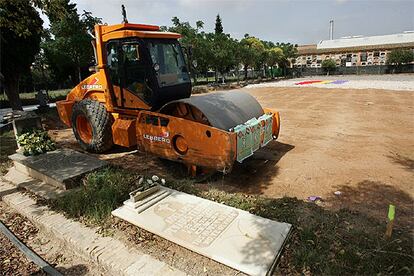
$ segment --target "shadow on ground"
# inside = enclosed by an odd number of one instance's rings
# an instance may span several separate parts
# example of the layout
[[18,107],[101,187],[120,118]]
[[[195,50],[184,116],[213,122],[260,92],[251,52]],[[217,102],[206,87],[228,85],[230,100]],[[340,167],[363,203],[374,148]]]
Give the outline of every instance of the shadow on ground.
[[[321,205],[292,198],[271,199],[258,196],[248,196],[241,194],[231,194],[215,190],[202,193],[203,196],[234,207],[243,209],[260,216],[281,222],[287,222],[293,225],[293,232],[287,243],[275,274],[313,274],[336,275],[343,274],[362,275],[385,274],[410,275],[414,272],[414,268],[413,209],[413,199],[405,192],[383,183],[364,181],[355,188],[343,186],[343,194],[339,198],[334,196]],[[268,241],[264,239],[256,239],[247,244],[243,250],[246,255],[244,262],[253,264],[259,262],[263,258],[260,254],[261,249],[267,246]],[[389,203],[394,203],[396,207],[396,222],[391,239],[386,239],[384,235],[386,228],[387,207]],[[258,223],[257,227],[261,230],[258,237],[264,236],[272,230],[268,223]]]
[[266,147],[259,150],[251,157],[241,163],[235,162],[234,167],[231,173],[227,175],[221,175],[209,183],[215,185],[217,189],[224,190],[230,192],[237,192],[242,191],[251,194],[263,194],[263,190],[272,183],[272,181],[278,174],[280,168],[276,165],[282,157],[294,148],[294,146],[289,144],[273,141],[266,146]]
[[388,156],[393,162],[398,164],[402,166],[407,170],[413,172],[414,172],[414,160],[408,157],[396,153]]
[[57,266],[56,269],[64,275],[78,275],[80,276],[85,275],[89,272],[88,267],[82,264],[78,264],[67,268]]
[[354,211],[362,212],[367,215],[374,217],[384,222],[386,221],[389,205],[391,204],[396,206],[396,225],[405,226],[409,226],[413,231],[414,227],[414,199],[409,194],[390,185],[385,184],[381,182],[377,182],[365,180],[355,186],[341,185],[336,187],[342,193],[339,196],[333,195],[326,199],[326,202],[335,209],[347,208]]

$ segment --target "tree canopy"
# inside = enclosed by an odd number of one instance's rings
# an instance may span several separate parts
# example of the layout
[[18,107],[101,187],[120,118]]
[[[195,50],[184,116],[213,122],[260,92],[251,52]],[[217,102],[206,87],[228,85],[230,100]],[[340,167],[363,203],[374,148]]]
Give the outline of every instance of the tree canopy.
[[42,26],[43,22],[38,13],[29,1],[9,0],[2,0],[0,3],[0,19],[1,61],[1,72],[4,78],[4,82],[5,90],[11,106],[13,110],[21,110],[22,106],[19,96],[19,81],[21,74],[29,69],[34,60],[35,56],[39,51],[42,32],[43,30]]
[[387,57],[387,63],[390,64],[394,64],[398,66],[403,64],[407,64],[413,61],[414,61],[414,52],[410,50],[398,49],[397,49],[390,52]]
[[223,27],[221,18],[219,14],[218,13],[216,17],[215,28],[215,34],[223,34]]
[[[77,5],[69,0],[1,0],[0,5],[1,49],[2,69],[0,77],[4,84],[10,102],[14,109],[21,109],[21,104],[18,96],[19,88],[19,82],[30,80],[34,89],[40,89],[71,87],[75,85],[83,78],[94,59],[93,50],[90,43],[93,38],[94,25],[102,22],[101,18],[94,17],[91,12],[85,11],[78,13]],[[198,20],[193,27],[189,22],[183,22],[177,17],[173,17],[171,27],[163,26],[160,30],[176,32],[182,35],[181,41],[194,83],[199,72],[205,74],[211,70],[215,72],[217,81],[219,72],[222,76],[231,70],[239,70],[240,64],[244,67],[246,79],[248,69],[262,70],[263,75],[268,68],[286,66],[289,59],[294,57],[296,53],[295,45],[261,40],[255,37],[247,35],[239,41],[224,32],[222,18],[217,14],[213,32],[204,32],[204,22]],[[42,21],[39,15],[39,10],[49,17],[50,25],[46,30],[42,28]]]

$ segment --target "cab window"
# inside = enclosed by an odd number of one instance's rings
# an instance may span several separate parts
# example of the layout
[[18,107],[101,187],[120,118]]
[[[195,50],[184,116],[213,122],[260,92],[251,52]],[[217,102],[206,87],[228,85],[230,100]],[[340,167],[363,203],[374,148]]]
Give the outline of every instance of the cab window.
[[125,80],[124,87],[130,91],[143,99],[149,101],[151,94],[149,88],[146,83],[146,68],[141,56],[141,51],[139,43],[128,43],[122,45],[123,58],[123,62],[125,74]]

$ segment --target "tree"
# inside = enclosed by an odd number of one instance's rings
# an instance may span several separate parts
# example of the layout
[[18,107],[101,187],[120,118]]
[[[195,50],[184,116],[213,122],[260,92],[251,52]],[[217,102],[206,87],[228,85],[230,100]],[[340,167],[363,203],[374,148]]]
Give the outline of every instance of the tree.
[[203,66],[204,57],[201,57],[204,54],[196,48],[200,46],[206,46],[198,41],[204,37],[200,34],[200,30],[203,28],[204,24],[202,21],[196,21],[196,28],[192,27],[189,22],[181,22],[178,17],[173,17],[172,20],[173,26],[167,29],[169,31],[179,33],[183,36],[180,40],[181,45],[184,46],[185,54],[186,52],[187,63],[189,66],[191,75],[193,76],[193,80],[196,85],[196,81],[197,82],[196,78],[195,69],[192,64],[193,60],[197,60],[197,65],[199,65],[199,61],[198,58],[200,57],[200,62]]
[[56,82],[60,84],[65,82],[69,78],[74,86],[82,80],[81,71],[92,63],[94,58],[93,51],[91,44],[93,29],[94,25],[101,23],[101,19],[92,16],[90,12],[84,11],[82,15],[77,14],[76,4],[69,3],[69,0],[52,0],[46,2],[43,7],[50,21],[50,28],[42,47],[44,51],[46,62],[52,71]]
[[267,65],[271,67],[272,70],[271,75],[272,73],[272,78],[274,77],[273,74],[273,67],[277,64],[281,62],[284,58],[283,50],[281,48],[277,47],[273,47],[271,48],[266,50],[267,52]]
[[239,45],[240,49],[240,58],[242,65],[243,63],[245,74],[245,79],[247,79],[248,68],[253,66],[257,64],[257,62],[265,50],[265,48],[262,42],[258,39],[254,37],[251,37],[247,35],[246,37],[241,40]]
[[230,69],[235,67],[239,62],[237,58],[236,49],[238,45],[236,41],[230,37],[230,35],[222,33],[223,34],[217,34],[211,35],[213,43],[212,44],[213,48],[212,53],[211,65],[215,68],[216,74],[216,83],[217,81],[217,72],[221,73],[223,82],[224,82],[224,73],[230,72]]
[[39,50],[43,22],[38,13],[29,1],[9,0],[2,0],[0,3],[0,19],[1,61],[1,73],[4,77],[4,82],[5,90],[11,106],[13,110],[22,110],[22,106],[19,94],[19,80],[22,72],[29,69],[35,57]]
[[330,59],[325,59],[322,63],[321,67],[326,71],[328,75],[335,70],[336,66],[336,62],[334,60]]
[[223,34],[223,29],[222,22],[221,18],[219,14],[218,13],[216,17],[215,28],[215,34]]
[[396,49],[397,50],[393,50],[388,54],[387,59],[387,64],[393,64],[399,66],[403,64],[407,64],[413,62],[414,60],[414,53],[412,50]]

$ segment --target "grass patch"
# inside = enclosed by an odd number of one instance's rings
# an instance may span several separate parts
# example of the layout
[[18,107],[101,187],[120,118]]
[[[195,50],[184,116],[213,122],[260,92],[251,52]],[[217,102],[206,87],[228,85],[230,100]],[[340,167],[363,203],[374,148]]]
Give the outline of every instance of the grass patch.
[[287,243],[286,248],[278,268],[279,272],[283,274],[312,274],[335,275],[342,274],[355,275],[389,274],[410,275],[414,273],[414,253],[412,229],[395,229],[392,239],[388,240],[384,238],[385,226],[385,221],[380,221],[363,213],[343,209],[337,212],[325,209],[315,204],[292,198],[286,198],[275,199],[236,193],[228,193],[212,188],[208,190],[200,190],[188,180],[168,181],[166,186],[250,212],[251,213],[263,217],[292,224],[294,228],[292,235]]
[[[273,199],[236,193],[228,193],[212,188],[203,190],[191,180],[183,179],[181,180],[167,180],[166,186],[247,211],[253,214],[274,220],[291,223],[294,227],[293,232],[287,243],[277,270],[279,274],[313,274],[336,275],[340,274],[355,275],[389,274],[408,275],[414,274],[413,237],[409,229],[395,229],[391,241],[383,237],[385,230],[385,223],[362,213],[343,209],[336,212],[325,209],[315,204],[292,198]],[[124,169],[109,167],[87,175],[84,179],[84,187],[80,190],[71,192],[60,199],[53,202],[53,207],[64,212],[71,217],[78,218],[84,218],[90,222],[109,227],[108,222],[111,211],[121,205],[124,200],[128,198],[128,193],[137,188],[138,176]]]
[[[62,89],[58,90],[53,90],[48,92],[50,101],[52,103],[57,101],[66,99],[67,94],[70,92],[70,89]],[[30,93],[21,93],[20,96],[21,101],[23,106],[28,105],[35,105],[39,103],[36,99],[36,92],[32,92]],[[10,105],[7,96],[3,94],[0,94],[0,106],[3,108],[10,107]]]
[[111,167],[107,167],[87,175],[83,180],[83,184],[81,189],[71,191],[60,198],[50,202],[51,206],[56,210],[65,212],[69,217],[76,218],[81,218],[92,224],[105,224],[106,220],[110,218],[111,212],[123,203],[128,197],[129,192],[137,188],[138,184],[138,175],[134,175],[127,171],[119,168]]
[[12,166],[12,162],[8,157],[9,155],[14,154],[17,148],[17,145],[13,131],[9,131],[0,135],[0,175],[3,175],[7,173],[8,169]]

